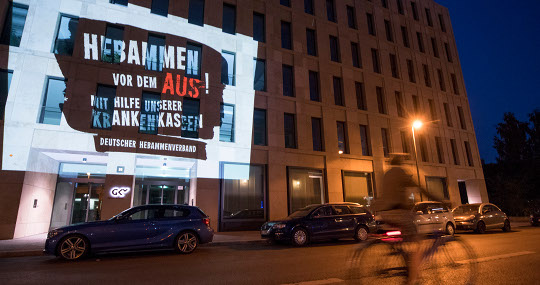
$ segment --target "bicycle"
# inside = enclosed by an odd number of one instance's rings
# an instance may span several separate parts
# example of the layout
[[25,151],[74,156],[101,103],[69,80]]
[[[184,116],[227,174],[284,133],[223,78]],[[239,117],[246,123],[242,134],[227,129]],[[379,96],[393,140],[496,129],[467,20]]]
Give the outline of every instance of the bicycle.
[[438,233],[420,242],[412,242],[404,241],[400,231],[392,231],[368,241],[355,251],[351,259],[348,279],[354,284],[407,284],[409,271],[408,264],[414,250],[421,250],[420,273],[417,282],[421,284],[474,284],[476,279],[477,266],[475,253],[467,243],[457,237]]

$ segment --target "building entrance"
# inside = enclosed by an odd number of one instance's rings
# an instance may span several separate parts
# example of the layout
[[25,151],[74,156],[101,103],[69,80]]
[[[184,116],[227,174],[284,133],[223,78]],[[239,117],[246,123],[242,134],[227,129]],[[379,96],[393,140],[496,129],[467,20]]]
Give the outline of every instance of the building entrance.
[[136,206],[150,204],[189,204],[189,190],[190,184],[189,179],[173,179],[175,180],[167,181],[137,180],[135,190],[133,202],[133,206]]

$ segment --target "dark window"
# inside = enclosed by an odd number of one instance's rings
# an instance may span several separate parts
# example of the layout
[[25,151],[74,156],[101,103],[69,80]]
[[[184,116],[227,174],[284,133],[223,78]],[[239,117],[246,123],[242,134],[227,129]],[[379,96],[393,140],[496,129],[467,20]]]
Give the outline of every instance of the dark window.
[[294,80],[293,67],[288,65],[282,65],[282,69],[283,89],[283,94],[284,96],[293,97],[295,96],[294,91]]
[[307,51],[308,55],[317,56],[316,36],[315,30],[310,29],[306,29],[307,47]]
[[402,15],[404,14],[404,10],[402,0],[395,0],[397,1],[397,5],[399,14],[403,14]]
[[397,62],[397,58],[395,54],[389,54],[389,56],[391,68],[392,77],[397,78],[399,78],[398,66]]
[[369,156],[371,155],[370,144],[369,138],[368,127],[367,125],[360,125],[360,135],[361,139],[362,155],[365,156]]
[[418,21],[419,19],[418,11],[417,6],[415,2],[411,2],[411,7],[413,15],[414,20]]
[[338,121],[337,124],[337,130],[338,146],[338,150],[340,153],[349,153],[348,147],[347,136],[347,129],[346,124],[347,123]]
[[254,13],[253,16],[253,39],[256,41],[261,42],[265,42],[265,16],[262,14],[258,13]]
[[422,35],[420,32],[417,32],[416,35],[417,35],[417,39],[420,52],[425,53],[425,49]]
[[287,49],[292,49],[291,30],[291,23],[283,21],[281,21],[281,44],[282,48]]
[[126,6],[128,5],[128,0],[110,0],[111,5],[112,4],[116,4]]
[[200,104],[199,100],[195,99],[187,98],[183,98],[183,108],[181,130],[181,136],[188,138],[198,138],[199,119],[200,109]]
[[151,13],[160,15],[165,16],[169,15],[168,14],[169,0],[152,0],[151,11]]
[[468,166],[475,166],[473,165],[473,161],[472,154],[470,144],[468,141],[464,141],[464,144],[467,158]]
[[5,107],[9,91],[11,80],[13,75],[13,71],[9,71],[3,70],[0,69],[0,120],[4,120]]
[[433,53],[435,57],[439,58],[439,54],[438,47],[435,37],[434,39],[432,36],[431,41]]
[[335,4],[333,0],[326,0],[327,20],[328,19],[329,21],[336,22]]
[[395,94],[397,109],[397,113],[399,117],[403,117],[405,116],[404,105],[403,99],[401,93],[397,91],[396,90]]
[[413,61],[409,59],[407,59],[407,67],[408,71],[409,81],[413,83],[416,83],[415,72],[414,68]]
[[374,20],[374,18],[372,14],[368,13],[366,14],[367,20],[368,33],[371,35],[376,35]]
[[331,36],[329,36],[330,44],[331,60],[335,62],[340,62],[340,58],[339,45],[337,37]]
[[314,9],[313,0],[304,0],[304,9],[305,13],[307,13],[313,15],[314,13]]
[[431,120],[437,120],[437,117],[435,108],[434,103],[432,99],[428,99],[428,103],[430,111],[430,116]]
[[388,130],[385,128],[381,128],[381,135],[382,139],[383,151],[384,157],[389,157],[390,150],[389,147],[390,147],[389,143]]
[[423,69],[425,84],[427,87],[431,87],[432,86],[431,81],[431,79],[428,66],[424,64],[423,65]]
[[20,44],[24,28],[25,22],[28,12],[28,6],[10,2],[8,7],[0,42],[2,44],[18,47],[20,46]]
[[344,205],[340,205],[342,206],[333,206],[334,210],[336,215],[348,215],[352,214],[352,213],[348,206]]
[[361,56],[359,48],[357,43],[351,42],[351,43],[352,63],[354,67],[360,68],[362,64],[361,63]]
[[291,1],[289,0],[280,0],[280,4],[284,6],[289,7],[291,6]]
[[384,21],[385,27],[386,37],[387,41],[393,42],[394,41],[393,37],[393,33],[392,28],[390,21],[386,20]]
[[449,127],[453,127],[452,119],[451,114],[448,103],[443,103],[443,107],[445,112],[446,122],[447,120],[447,126]]
[[385,98],[384,100],[384,95],[382,87],[378,87],[377,85],[376,89],[376,93],[378,106],[378,110],[380,114],[387,114],[386,105]]
[[448,43],[444,43],[445,50],[447,57],[448,62],[452,63],[453,62],[452,55],[450,48]]
[[188,23],[194,24],[196,25],[203,26],[204,24],[204,13],[205,1],[203,0],[190,0],[189,4]]
[[379,57],[378,50],[376,49],[371,49],[372,59],[373,67],[373,71],[376,73],[381,73],[381,71],[379,61]]
[[285,147],[288,148],[297,148],[296,139],[296,128],[295,115],[293,114],[285,113],[284,116],[284,127],[285,143]]
[[[122,50],[121,50],[123,38],[123,34],[124,30],[120,27],[111,26],[107,25],[105,39],[103,45],[103,50],[102,59],[104,62],[115,63],[120,63],[121,56]],[[149,50],[151,43],[149,41]]]
[[425,7],[425,12],[428,25],[431,27],[433,27],[433,23],[431,14],[430,9],[426,8]]
[[383,8],[388,8],[388,4],[387,0],[381,0],[381,4]]
[[403,45],[408,48],[410,47],[410,45],[408,33],[407,27],[403,26],[401,26],[401,31],[402,35]]
[[334,95],[335,105],[341,106],[345,106],[344,98],[343,97],[343,93],[342,82],[341,78],[337,77],[333,77],[333,87]]
[[463,110],[464,109],[460,106],[457,107],[459,119],[460,121],[460,125],[462,129],[466,130],[466,125],[465,118]]
[[357,29],[356,15],[355,12],[354,7],[348,6],[346,6],[347,11],[348,23],[349,28]]
[[223,4],[223,14],[222,31],[226,33],[233,34],[233,36],[236,32],[236,6],[227,4]]
[[201,74],[202,52],[202,47],[198,45],[187,43],[186,48],[187,55],[186,60],[187,58],[186,71],[186,76],[199,79],[201,78]]
[[161,99],[161,94],[148,92],[143,91],[142,95],[140,115],[140,119],[139,132],[146,134],[157,134],[158,132],[159,121],[160,111],[159,106]]
[[436,147],[437,152],[438,162],[442,164],[444,163],[444,155],[442,141],[441,137],[435,137]]
[[441,29],[444,32],[446,32],[446,28],[444,19],[442,14],[438,14],[439,21]]
[[324,151],[323,133],[322,128],[322,119],[313,117],[311,118],[312,128],[313,149],[315,151]]
[[259,91],[266,91],[266,73],[265,60],[261,59],[256,59],[255,57],[254,62],[254,90]]
[[452,83],[454,94],[458,95],[460,94],[457,80],[456,75],[452,73],[451,76]]
[[263,146],[267,145],[267,121],[266,117],[267,117],[265,109],[255,109],[254,111],[253,134],[254,144]]
[[450,139],[451,147],[452,151],[453,159],[455,165],[459,165],[460,163],[458,154],[457,149],[456,140],[454,139]]
[[438,76],[440,89],[441,91],[446,92],[446,86],[442,70],[441,69],[437,69]]
[[[114,110],[114,103],[116,95],[116,88],[100,85],[98,85],[96,96],[94,98],[94,104],[92,114],[92,128],[110,130],[112,127],[112,122]],[[46,123],[47,119],[47,115],[42,114],[42,118],[41,122]]]
[[223,142],[234,142],[235,139],[234,134],[234,119],[235,121],[234,114],[234,105],[226,104],[221,103],[221,109],[220,116],[221,114],[220,134],[219,139]]
[[429,161],[427,145],[426,139],[424,135],[419,135],[419,142],[421,159],[423,162],[427,162]]
[[367,110],[367,106],[365,93],[364,84],[359,82],[355,82],[355,87],[357,103],[357,106],[359,110],[363,110],[365,111]]
[[[149,34],[148,39],[148,44],[146,62],[146,67],[145,65],[146,70],[162,71],[163,65],[163,58],[164,60],[163,54],[165,47],[165,38],[160,36]],[[115,57],[116,60],[116,54]],[[105,61],[105,56],[104,59]]]
[[418,96],[414,95],[412,96],[413,102],[413,108],[416,115],[418,115],[420,110],[419,107],[420,107],[419,104]]
[[319,77],[318,72],[313,71],[309,71],[309,80],[310,96],[310,100],[313,101],[320,102],[320,96],[319,81]]
[[54,50],[54,54],[65,55],[72,55],[78,24],[78,18],[71,17],[67,16],[61,16],[57,33],[55,41]]
[[222,54],[222,66],[221,79],[221,83],[228,85],[234,86],[235,84],[235,54],[230,52],[223,51]]
[[409,137],[405,131],[400,131],[400,135],[402,143],[402,149],[403,153],[410,153],[409,142]]
[[[60,125],[62,114],[61,107],[64,103],[64,99],[66,86],[66,82],[61,79],[57,79],[49,78],[47,81],[47,87],[43,101],[39,123],[55,125]],[[102,109],[106,109],[114,106],[114,95],[110,101],[107,96],[107,98],[99,100],[97,101],[104,104],[98,106]],[[112,121],[112,112],[99,118],[100,119],[104,119],[97,123],[103,122],[105,118],[109,115],[107,123],[107,129],[110,129],[110,125]],[[98,94],[95,98],[102,95],[98,87]],[[92,119],[96,120],[95,115]],[[94,102],[95,104],[97,99],[96,98]],[[94,104],[94,109],[97,107]]]

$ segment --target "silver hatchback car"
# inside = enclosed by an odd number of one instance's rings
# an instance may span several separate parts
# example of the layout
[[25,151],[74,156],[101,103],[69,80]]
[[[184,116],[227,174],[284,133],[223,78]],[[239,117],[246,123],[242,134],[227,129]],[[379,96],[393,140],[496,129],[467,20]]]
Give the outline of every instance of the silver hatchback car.
[[453,209],[453,212],[457,226],[457,229],[462,230],[473,230],[478,233],[483,233],[488,229],[501,229],[506,232],[510,232],[511,228],[509,219],[505,213],[500,210],[497,206],[489,203],[478,203],[476,204],[468,204],[459,206]]
[[442,232],[450,235],[454,235],[456,227],[452,211],[440,202],[430,201],[416,203],[413,209],[414,213],[416,213],[415,220],[415,225],[416,223],[418,233],[425,234],[429,234],[438,232]]

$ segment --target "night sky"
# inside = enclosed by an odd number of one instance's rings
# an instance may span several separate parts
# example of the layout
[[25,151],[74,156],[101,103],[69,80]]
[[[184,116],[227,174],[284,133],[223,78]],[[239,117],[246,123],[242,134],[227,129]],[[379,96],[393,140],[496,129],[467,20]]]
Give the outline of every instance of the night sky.
[[496,133],[496,124],[502,121],[504,112],[514,112],[519,120],[528,120],[528,114],[540,107],[540,49],[540,0],[520,0],[514,1],[492,0],[435,0],[440,4],[448,8],[450,13],[454,34],[458,48],[481,157],[488,163],[496,161],[497,153],[493,147],[493,138]]

